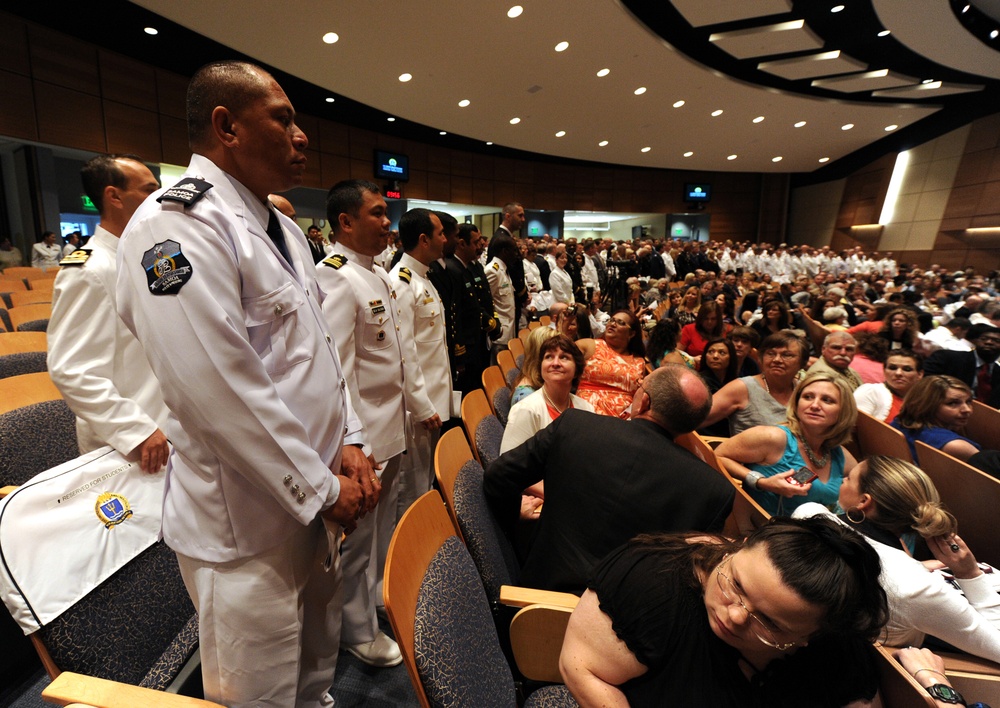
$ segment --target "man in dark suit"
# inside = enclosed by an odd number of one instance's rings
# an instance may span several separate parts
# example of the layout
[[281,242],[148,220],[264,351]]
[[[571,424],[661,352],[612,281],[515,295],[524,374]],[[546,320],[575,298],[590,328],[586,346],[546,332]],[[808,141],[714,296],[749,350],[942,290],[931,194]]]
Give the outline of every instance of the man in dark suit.
[[582,593],[593,566],[609,552],[639,533],[703,531],[720,531],[734,503],[734,489],[725,477],[674,443],[675,436],[698,428],[711,407],[711,395],[700,377],[685,366],[667,365],[647,377],[634,397],[630,422],[571,409],[525,443],[501,456],[486,472],[484,490],[497,519],[510,531],[519,517],[522,490],[542,480],[545,484],[545,501],[537,521],[536,537],[524,560],[520,582],[528,587]]
[[[516,333],[519,324],[522,310],[528,300],[528,292],[525,281],[524,269],[520,258],[512,260],[507,267],[507,273],[513,289],[515,298],[515,311],[514,328]],[[516,240],[515,232],[519,233],[526,222],[525,212],[523,206],[516,202],[511,202],[504,205],[502,212],[502,221],[492,236],[505,233]]]
[[978,401],[995,408],[1000,408],[1000,365],[996,362],[1000,353],[1000,329],[984,324],[976,324],[969,328],[966,338],[974,345],[975,349],[971,352],[954,351],[942,349],[934,352],[926,361],[924,367],[925,375],[945,374],[954,376],[970,386]]

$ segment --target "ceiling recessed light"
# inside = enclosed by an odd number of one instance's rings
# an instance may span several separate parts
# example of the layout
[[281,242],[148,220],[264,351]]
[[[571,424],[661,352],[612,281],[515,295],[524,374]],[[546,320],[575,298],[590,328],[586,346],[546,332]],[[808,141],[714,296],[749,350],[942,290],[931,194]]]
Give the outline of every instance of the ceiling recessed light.
[[824,163],[828,162],[830,158],[828,157],[823,157],[819,159],[818,162],[823,163]]
[[567,41],[561,41],[554,48],[556,52],[562,52],[569,48],[569,44]]
[[642,153],[646,153],[650,151],[651,149],[651,147],[647,146],[648,147],[643,147],[641,150]]
[[603,68],[597,72],[597,76],[599,77],[603,77],[607,76],[610,72],[610,69],[606,68]]
[[803,127],[808,123],[805,121],[799,121],[794,124],[794,128],[799,128]]
[[387,121],[390,122],[395,122],[397,118],[389,116],[391,117],[387,117]]
[[403,73],[398,77],[400,82],[408,82],[413,78],[411,74],[409,73]]
[[684,157],[690,157],[694,155],[693,151],[688,151],[683,154]]
[[999,31],[995,29],[990,32],[990,35],[989,35],[991,39],[996,39],[999,34],[1000,36],[1000,31]]
[[686,104],[684,100],[679,100],[675,102],[674,101],[673,106],[675,108],[679,108]]
[[890,132],[895,130],[899,127],[897,126],[899,125],[894,124],[886,126],[884,130],[887,132]]
[[607,146],[610,143],[608,142],[610,141],[604,140],[600,142],[599,145],[601,147]]
[[961,13],[964,14],[968,12],[971,7],[971,6],[967,4],[962,8]]
[[324,100],[328,103],[333,103],[335,102],[335,98],[333,97],[328,97]]
[[737,159],[738,156],[736,154],[732,154],[727,157],[727,160],[731,161]]
[[513,125],[515,125],[519,123],[521,119],[519,117],[515,117],[511,119],[510,119],[509,123]]
[[772,162],[776,163],[781,161],[783,159],[782,156],[775,156],[777,157],[772,158]]
[[561,137],[565,136],[566,132],[567,131],[561,130],[555,133],[556,138],[557,137]]
[[439,135],[442,136],[448,135],[447,134],[447,132],[445,131],[439,131]]
[[887,29],[881,31],[876,35],[879,37],[885,37],[890,35],[891,31]]
[[523,7],[519,5],[515,5],[510,8],[507,12],[507,16],[512,19],[519,17],[523,11]]
[[723,110],[722,109],[718,109],[714,111],[711,114],[712,117],[717,117],[723,114]]
[[635,95],[641,95],[645,93],[647,89],[645,88],[647,87],[638,87],[634,92]]
[[762,116],[758,116],[754,118],[752,122],[755,124],[757,124],[764,121],[766,117]]
[[493,142],[491,141],[487,141],[485,144],[488,146],[492,146],[493,144]]
[[935,81],[932,79],[923,79],[921,83],[926,85],[927,84],[933,83]]
[[833,7],[830,9],[831,13],[838,13],[844,10],[846,6],[842,5],[837,5]]
[[459,107],[466,107],[470,105],[470,101],[468,99],[464,99],[458,102]]
[[844,131],[846,131],[851,129],[855,126],[854,125],[853,123],[849,123],[844,125],[840,128]]
[[144,31],[147,35],[154,36],[158,34],[158,30],[156,28],[152,27],[146,27],[145,26]]
[[339,35],[333,32],[329,32],[324,34],[322,38],[323,43],[332,44],[336,43],[339,39]]

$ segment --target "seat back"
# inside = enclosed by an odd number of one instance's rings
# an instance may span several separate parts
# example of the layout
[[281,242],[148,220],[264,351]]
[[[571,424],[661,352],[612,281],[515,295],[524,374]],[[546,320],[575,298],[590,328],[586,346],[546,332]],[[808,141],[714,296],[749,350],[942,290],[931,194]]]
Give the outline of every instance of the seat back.
[[51,303],[36,303],[11,308],[8,312],[13,329],[17,331],[22,323],[40,320],[46,320],[50,318],[52,309]]
[[878,653],[879,695],[881,696],[883,708],[934,708],[937,704],[896,660],[892,657],[891,650],[879,645],[875,645]]
[[43,352],[47,351],[47,338],[45,333],[37,332],[7,332],[0,335],[0,356],[17,353],[30,352]]
[[510,640],[519,673],[529,680],[550,683],[562,683],[563,679],[559,668],[559,658],[568,622],[573,610],[566,607],[539,604],[526,607],[517,612],[510,625]]
[[55,276],[49,277],[35,279],[29,279],[29,289],[35,291],[45,291],[52,292],[54,289]]
[[513,678],[501,651],[480,580],[468,552],[455,534],[438,492],[432,490],[421,497],[406,511],[398,523],[388,551],[383,588],[386,609],[415,691],[422,706],[516,705]]
[[913,462],[912,456],[904,435],[898,430],[866,413],[859,411],[857,418],[857,440],[861,455],[866,457],[874,454],[885,455],[898,458],[908,462]]
[[[46,277],[46,271],[38,267],[30,266],[12,266],[4,269],[3,272],[4,277],[11,278],[31,280]],[[54,274],[55,270],[50,268],[49,272]]]
[[0,380],[0,414],[25,406],[45,401],[60,400],[62,397],[61,393],[55,386],[47,372],[40,372],[9,377]]
[[47,356],[44,352],[25,352],[0,355],[0,379],[25,374],[47,372]]
[[461,416],[467,439],[473,442],[472,450],[477,460],[481,462],[475,441],[476,431],[480,422],[487,416],[492,415],[492,410],[488,401],[485,391],[481,389],[476,389],[465,396],[461,405]]
[[23,278],[10,275],[7,275],[7,271],[4,271],[0,276],[0,292],[7,292],[5,293],[27,291],[28,289],[27,284]]
[[[516,364],[518,356],[524,356],[524,344],[520,338],[513,338],[508,341],[508,348],[512,355]],[[528,330],[529,334],[530,330]]]
[[469,461],[462,466],[456,478],[454,489],[454,508],[461,532],[477,568],[491,606],[496,611],[499,606],[500,590],[503,585],[516,585],[519,578],[520,568],[513,548],[491,512],[483,488],[484,473],[482,468],[476,461]]
[[496,416],[501,425],[505,428],[507,423],[510,411],[512,394],[510,389],[506,387],[501,387],[494,392],[492,399],[493,408]]
[[11,485],[20,485],[44,471],[77,457],[79,453],[76,430],[76,417],[63,400],[54,400],[29,405],[0,415],[0,482],[0,487]]
[[52,292],[48,291],[44,291],[30,290],[32,291],[14,292],[8,293],[8,298],[12,307],[19,307],[31,304],[51,304],[52,298]]
[[475,438],[475,448],[478,454],[478,459],[484,468],[488,468],[500,455],[504,430],[503,426],[495,415],[490,414],[484,417],[476,427]]
[[495,365],[486,368],[483,372],[481,377],[483,388],[492,411],[496,414],[493,408],[494,395],[496,391],[502,388],[509,388],[499,367]]
[[966,433],[968,437],[981,445],[985,449],[1000,450],[1000,410],[991,407],[979,401],[973,401],[973,410],[966,427]]
[[538,321],[540,326],[546,327],[550,326],[552,321],[550,315],[542,315]]
[[461,428],[456,427],[447,431],[441,436],[435,449],[434,462],[437,482],[457,534],[462,537],[454,507],[454,485],[460,469],[466,463],[473,460],[473,455],[466,438]]
[[524,327],[518,331],[518,339],[522,341],[522,345],[526,341],[532,330],[528,327]]
[[996,511],[1000,506],[1000,481],[956,458],[917,440],[917,446],[921,469],[930,477],[938,491],[943,503],[959,522],[959,532],[978,559],[1000,567],[1000,538],[996,531]]

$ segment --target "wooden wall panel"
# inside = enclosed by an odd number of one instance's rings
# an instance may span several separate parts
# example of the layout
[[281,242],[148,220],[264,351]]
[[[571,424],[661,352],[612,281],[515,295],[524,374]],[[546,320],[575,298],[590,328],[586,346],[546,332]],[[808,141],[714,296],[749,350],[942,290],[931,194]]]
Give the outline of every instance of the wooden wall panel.
[[450,174],[431,171],[427,171],[427,198],[433,200],[450,201],[452,187]]
[[104,101],[103,106],[104,112],[107,149],[113,153],[134,153],[151,162],[163,162],[163,157],[160,139],[159,118],[158,113],[110,101]]
[[24,22],[10,15],[0,14],[0,69],[26,76],[30,74],[30,64],[28,44],[27,28]]
[[317,150],[307,149],[306,154],[307,160],[306,169],[303,175],[303,181],[301,186],[322,189],[326,189],[333,184],[324,185],[321,157],[321,153]]
[[186,98],[188,79],[164,70],[156,69],[155,72],[157,92],[157,102],[158,110],[162,115],[180,119],[186,121]]
[[[305,135],[309,143],[307,149],[317,153],[321,152],[321,137],[319,129],[319,119],[310,115],[297,113],[295,117],[296,124]],[[318,154],[317,155],[317,164],[318,162]]]
[[365,160],[350,158],[351,172],[351,179],[358,179],[370,181],[375,181],[373,163],[372,159]]
[[57,85],[94,96],[98,96],[100,92],[100,83],[96,48],[83,41],[30,24],[28,29],[32,74],[35,80]]
[[494,193],[494,184],[492,179],[480,178],[474,178],[472,182],[473,186],[473,196],[472,203],[476,205],[489,206],[495,204]]
[[187,125],[185,120],[166,115],[160,115],[160,121],[161,143],[164,162],[173,165],[185,166],[190,162],[191,152],[188,143]]
[[981,150],[964,155],[960,167],[955,176],[954,187],[962,187],[980,184],[987,180],[993,159],[993,150]]
[[0,71],[0,94],[3,98],[2,102],[3,108],[0,112],[0,134],[21,139],[35,141],[39,140],[32,83],[29,77],[6,71]]
[[98,56],[100,72],[101,94],[104,99],[154,112],[158,111],[158,100],[156,84],[156,74],[152,68],[140,62],[106,51],[100,51]]
[[320,137],[319,142],[319,149],[324,153],[346,157],[350,155],[350,132],[347,126],[327,120],[319,120],[318,132]]
[[373,171],[374,159],[374,151],[377,145],[376,134],[372,131],[351,127],[349,129],[350,143],[349,147],[351,160],[361,160],[369,164],[369,177],[366,178],[371,180],[371,172]]
[[328,189],[338,182],[347,179],[351,179],[351,170],[350,161],[346,156],[330,154],[325,152],[320,154],[321,174],[321,183]]
[[35,82],[35,105],[37,117],[39,140],[46,143],[100,152],[106,152],[105,130],[100,98],[46,83]]
[[411,167],[410,172],[410,179],[404,187],[404,193],[408,198],[417,199],[428,199],[428,173],[424,170],[416,170]]
[[446,148],[435,146],[428,146],[426,153],[426,160],[424,164],[424,169],[431,173],[444,174],[450,174],[451,168],[451,151]]
[[452,175],[450,182],[450,201],[462,204],[470,204],[474,203],[474,196],[473,183],[471,178],[466,176],[458,176]]

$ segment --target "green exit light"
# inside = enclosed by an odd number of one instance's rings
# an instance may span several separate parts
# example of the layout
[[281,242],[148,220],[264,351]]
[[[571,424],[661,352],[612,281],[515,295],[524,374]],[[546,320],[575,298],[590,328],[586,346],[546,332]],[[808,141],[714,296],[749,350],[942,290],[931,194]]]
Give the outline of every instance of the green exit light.
[[530,230],[530,235],[539,235],[540,233],[540,227],[531,227]]
[[81,205],[84,212],[90,212],[97,213],[98,211],[89,197],[85,195],[81,195]]

